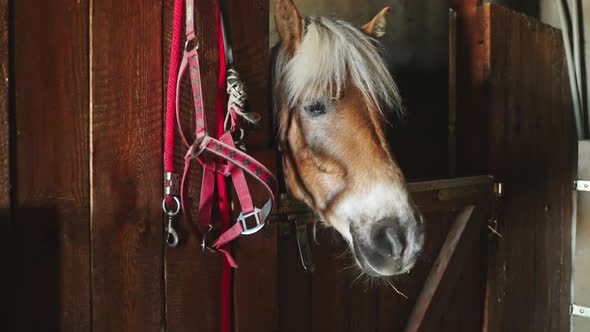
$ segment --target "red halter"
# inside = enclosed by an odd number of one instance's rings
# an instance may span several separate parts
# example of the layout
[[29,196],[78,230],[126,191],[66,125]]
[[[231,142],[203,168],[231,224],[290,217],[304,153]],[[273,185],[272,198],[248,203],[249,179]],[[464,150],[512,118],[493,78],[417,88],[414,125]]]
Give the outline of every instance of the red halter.
[[[242,105],[238,102],[229,103],[227,111],[231,124],[230,129],[226,131],[217,139],[210,137],[207,130],[203,98],[201,88],[201,79],[198,52],[199,44],[195,33],[193,20],[194,0],[186,0],[186,38],[185,47],[176,80],[168,88],[165,145],[165,198],[163,202],[164,210],[171,217],[167,228],[169,245],[175,246],[178,241],[171,222],[173,215],[179,209],[169,209],[171,200],[178,202],[174,189],[173,162],[174,128],[169,124],[175,113],[181,139],[188,150],[185,156],[185,165],[180,186],[180,205],[184,213],[190,213],[185,208],[185,184],[192,160],[197,160],[203,167],[203,180],[198,215],[199,223],[203,230],[203,248],[207,247],[204,237],[212,227],[211,214],[214,203],[215,173],[231,178],[241,207],[241,212],[235,224],[223,233],[213,244],[210,249],[223,253],[231,267],[238,267],[230,253],[222,247],[241,235],[253,234],[262,228],[268,220],[274,201],[274,191],[276,187],[276,180],[269,170],[253,158],[235,147],[232,132],[239,128],[239,118],[243,113]],[[195,112],[196,129],[194,142],[190,145],[183,133],[180,119],[179,104],[179,96],[180,82],[187,69],[189,69]],[[251,176],[261,184],[268,194],[268,199],[262,207],[255,207],[246,181],[245,172]],[[228,73],[231,73],[231,88],[235,89],[236,83],[241,84],[234,69],[228,67]],[[170,75],[174,74],[173,62],[175,55],[174,49],[171,54]],[[180,45],[173,34],[172,47]],[[175,3],[174,20],[178,11],[182,12]],[[175,105],[169,105],[172,97],[175,101]],[[172,32],[176,32],[177,24]],[[175,94],[171,96],[171,88]]]

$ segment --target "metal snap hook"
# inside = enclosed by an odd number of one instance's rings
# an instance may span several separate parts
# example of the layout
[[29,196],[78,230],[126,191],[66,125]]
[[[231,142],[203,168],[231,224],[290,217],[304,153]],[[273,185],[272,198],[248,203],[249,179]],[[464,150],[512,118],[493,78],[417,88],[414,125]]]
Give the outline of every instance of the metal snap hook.
[[174,228],[173,229],[171,225],[169,222],[169,227],[167,227],[167,231],[166,242],[169,247],[175,247],[178,245],[179,239],[177,233]]
[[166,228],[166,242],[169,247],[175,247],[178,245],[179,239],[178,235],[176,231],[173,226],[173,221],[176,215],[180,212],[181,204],[179,199],[175,196],[171,196],[177,206],[174,208],[170,208],[167,203],[167,199],[165,197],[162,203],[162,207],[164,212],[168,217],[168,222]]
[[169,208],[167,202],[167,198],[164,198],[162,202],[162,207],[163,211],[166,215],[170,217],[174,217],[179,213],[181,206],[180,200],[175,196],[169,196],[172,198],[176,205],[174,209]]

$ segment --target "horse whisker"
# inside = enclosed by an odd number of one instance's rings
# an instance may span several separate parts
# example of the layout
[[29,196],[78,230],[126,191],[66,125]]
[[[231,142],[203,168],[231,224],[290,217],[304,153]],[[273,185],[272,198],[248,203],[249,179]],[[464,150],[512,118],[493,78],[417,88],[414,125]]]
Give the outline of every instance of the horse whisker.
[[408,297],[402,292],[397,288],[394,285],[390,280],[386,279],[384,279],[389,285],[393,289],[400,295],[406,299],[408,299]]
[[364,273],[361,271],[353,281],[352,280],[351,286],[355,284],[363,275]]

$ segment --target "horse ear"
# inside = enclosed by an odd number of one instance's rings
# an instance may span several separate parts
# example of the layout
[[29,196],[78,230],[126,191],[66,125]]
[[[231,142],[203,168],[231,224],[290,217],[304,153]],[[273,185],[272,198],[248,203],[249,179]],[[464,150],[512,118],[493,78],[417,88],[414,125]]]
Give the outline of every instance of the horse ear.
[[280,37],[282,48],[291,56],[297,48],[298,48],[302,38],[302,19],[297,9],[292,0],[276,0],[275,9],[275,19],[276,29]]
[[361,30],[373,37],[377,38],[381,37],[385,34],[386,30],[387,21],[387,17],[390,11],[390,7],[385,7],[370,21],[361,27]]

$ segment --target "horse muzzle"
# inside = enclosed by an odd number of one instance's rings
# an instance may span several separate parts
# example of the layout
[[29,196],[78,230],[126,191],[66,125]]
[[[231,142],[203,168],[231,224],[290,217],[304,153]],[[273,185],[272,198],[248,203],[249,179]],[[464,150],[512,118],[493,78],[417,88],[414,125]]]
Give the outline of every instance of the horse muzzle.
[[355,227],[351,225],[350,230],[353,241],[352,245],[355,258],[357,262],[365,273],[375,277],[398,275],[409,271],[414,265],[422,249],[424,241],[424,237],[423,224],[421,215],[417,214],[415,216],[402,220],[398,218],[386,218],[370,223],[366,223],[366,227]]

